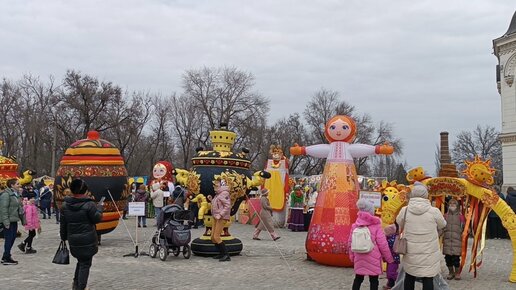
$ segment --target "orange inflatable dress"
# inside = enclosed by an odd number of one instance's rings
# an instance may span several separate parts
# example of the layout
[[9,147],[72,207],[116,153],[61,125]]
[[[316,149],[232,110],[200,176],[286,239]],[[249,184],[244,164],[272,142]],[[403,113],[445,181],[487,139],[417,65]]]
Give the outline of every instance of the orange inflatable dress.
[[350,117],[340,115],[334,117],[327,122],[325,129],[325,135],[330,144],[321,144],[305,147],[295,146],[291,148],[291,155],[308,155],[320,158],[327,158],[316,203],[310,225],[305,246],[309,257],[321,264],[336,266],[344,266],[349,267],[353,265],[348,256],[349,247],[348,243],[351,227],[357,216],[358,211],[356,205],[359,193],[359,185],[353,159],[376,154],[389,154],[393,153],[393,147],[388,145],[375,146],[362,144],[349,144],[355,138],[356,130],[356,124]]

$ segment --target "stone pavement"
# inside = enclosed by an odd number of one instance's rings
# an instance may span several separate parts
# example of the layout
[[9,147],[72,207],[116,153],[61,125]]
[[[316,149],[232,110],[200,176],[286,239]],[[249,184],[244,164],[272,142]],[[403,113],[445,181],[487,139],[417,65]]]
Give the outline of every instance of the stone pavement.
[[[274,242],[262,232],[261,241],[251,240],[253,226],[236,224],[231,227],[231,233],[242,240],[244,244],[242,255],[233,257],[231,262],[221,263],[210,258],[192,256],[189,260],[171,255],[165,262],[145,256],[137,258],[122,256],[135,250],[124,226],[120,224],[116,230],[102,237],[102,245],[94,259],[89,281],[91,289],[229,289],[351,289],[353,278],[353,269],[329,267],[305,260],[304,242],[306,237],[306,232],[294,232],[284,229],[279,229],[282,238]],[[58,228],[54,220],[42,220],[43,233],[34,241],[34,248],[38,250],[38,254],[28,255],[20,253],[16,246],[22,239],[18,238],[13,249],[13,258],[20,262],[15,266],[1,266],[0,289],[71,289],[76,260],[71,258],[71,265],[54,265],[51,261],[59,243]],[[451,289],[516,289],[516,284],[507,282],[512,257],[509,240],[488,240],[483,264],[476,279],[469,273],[462,273],[463,281],[451,281]],[[155,230],[154,220],[148,219],[149,228],[141,228],[140,238],[148,241]],[[130,218],[127,223],[134,238],[134,218]],[[204,229],[192,229],[192,238],[198,237]],[[148,252],[149,242],[141,244],[141,250]],[[361,289],[369,289],[367,279]],[[384,285],[386,280],[381,277],[380,286]],[[280,251],[285,259],[281,258]]]

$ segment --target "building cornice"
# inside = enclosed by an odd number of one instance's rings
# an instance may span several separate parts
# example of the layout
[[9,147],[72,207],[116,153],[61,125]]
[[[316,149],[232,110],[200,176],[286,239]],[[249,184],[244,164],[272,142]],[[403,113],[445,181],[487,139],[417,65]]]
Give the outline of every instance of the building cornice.
[[516,133],[502,133],[504,134],[499,134],[499,140],[503,143],[509,143],[516,142]]
[[516,37],[510,37],[513,38],[512,40],[508,39],[502,39],[505,40],[510,40],[510,41],[503,44],[498,45],[496,39],[494,43],[495,49],[495,54],[498,56],[508,54],[513,52],[516,51]]

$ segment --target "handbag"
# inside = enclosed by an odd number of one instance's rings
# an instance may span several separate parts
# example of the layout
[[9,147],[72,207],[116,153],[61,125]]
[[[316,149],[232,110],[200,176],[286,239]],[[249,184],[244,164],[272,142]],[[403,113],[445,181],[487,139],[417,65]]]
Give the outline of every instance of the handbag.
[[69,251],[66,245],[66,242],[62,240],[57,251],[52,261],[52,263],[64,265],[66,265],[70,263],[69,260]]
[[406,208],[403,219],[403,227],[400,232],[400,233],[395,239],[393,247],[394,251],[398,254],[402,254],[403,255],[407,253],[407,240],[404,235],[404,229],[406,221],[406,216],[408,209],[409,208]]

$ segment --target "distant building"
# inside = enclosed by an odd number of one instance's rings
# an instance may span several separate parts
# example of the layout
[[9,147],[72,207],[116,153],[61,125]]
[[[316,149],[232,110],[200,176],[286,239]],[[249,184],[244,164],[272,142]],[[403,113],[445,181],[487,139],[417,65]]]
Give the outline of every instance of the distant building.
[[516,72],[516,11],[513,16],[512,20],[506,33],[500,37],[493,40],[494,55],[498,58],[498,64],[496,67],[496,78],[498,91],[501,96],[502,114],[502,128],[500,138],[502,143],[503,165],[503,174],[504,184],[502,188],[502,192],[506,192],[507,187],[512,186],[516,186],[516,86],[514,83]]

